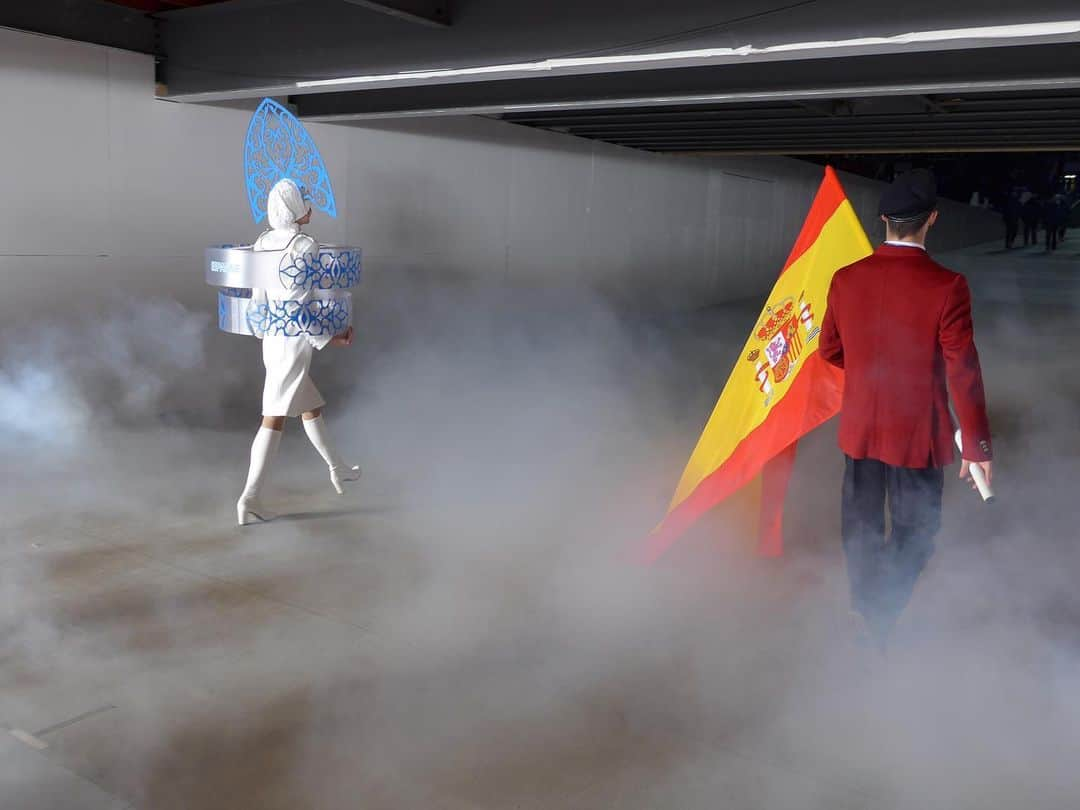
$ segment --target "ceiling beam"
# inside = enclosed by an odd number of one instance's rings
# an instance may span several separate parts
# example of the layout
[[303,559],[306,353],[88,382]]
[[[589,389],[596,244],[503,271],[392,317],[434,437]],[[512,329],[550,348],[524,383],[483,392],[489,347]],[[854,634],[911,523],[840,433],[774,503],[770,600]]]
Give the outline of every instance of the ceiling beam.
[[828,120],[807,116],[783,116],[761,115],[751,110],[746,110],[734,115],[718,117],[689,115],[677,120],[658,120],[634,116],[616,117],[596,122],[583,118],[580,123],[559,120],[503,118],[511,123],[544,128],[552,128],[588,136],[602,137],[604,133],[625,130],[629,128],[702,130],[762,126],[781,128],[806,125],[840,128],[867,126],[897,126],[914,124],[941,125],[979,124],[994,125],[998,123],[1072,121],[1080,120],[1080,103],[1075,108],[1045,111],[1004,110],[1000,111],[958,112],[950,114],[947,118],[899,113],[868,115]]
[[[1024,139],[1025,130],[1018,128],[995,131],[975,130],[951,131],[914,129],[890,134],[877,132],[858,131],[842,133],[828,131],[787,133],[782,131],[770,133],[669,134],[660,132],[653,134],[608,135],[599,140],[615,142],[640,142],[660,140],[679,141],[742,142],[765,142],[773,140],[832,140],[839,141],[872,140],[896,142],[923,138],[981,140],[1009,140]],[[1033,126],[1028,137],[1034,139],[1048,133],[1080,137],[1080,128],[1073,126]]]
[[874,134],[859,134],[844,136],[825,134],[812,136],[804,135],[788,136],[784,135],[751,137],[753,138],[665,136],[612,137],[604,140],[619,144],[677,143],[744,144],[750,145],[775,143],[794,144],[832,143],[841,144],[863,143],[867,145],[926,141],[978,143],[991,142],[1028,142],[1045,140],[1080,141],[1080,133],[1073,129],[1035,131],[1025,138],[1018,138],[1014,133],[1003,133],[999,135],[921,133],[883,138]]
[[[828,135],[840,137],[855,134],[886,138],[893,137],[897,130],[896,125],[846,126],[818,125],[808,121],[798,126],[772,126],[762,125],[701,128],[669,127],[631,127],[601,132],[575,129],[559,130],[575,136],[603,140],[617,138],[662,136],[673,137],[766,137],[774,135],[794,136],[809,135]],[[989,126],[979,122],[958,122],[954,124],[931,122],[912,122],[904,127],[903,135],[914,133],[962,134],[966,133],[983,134],[1021,134],[1047,130],[1080,131],[1080,115],[1070,120],[1046,121],[1020,120],[997,122]]]
[[[900,154],[985,153],[1007,153],[1060,152],[1075,151],[1080,147],[1078,143],[1049,143],[1040,145],[985,146],[958,147],[941,145],[915,148],[896,149],[882,148],[861,148],[851,152],[863,155],[875,154],[890,155]],[[722,156],[726,157],[771,155],[782,156],[835,155],[846,153],[844,149],[818,148],[802,149],[795,151],[788,149],[710,149],[698,147],[686,148],[656,148],[647,150],[652,152],[693,156]]]
[[812,101],[806,101],[801,100],[793,102],[800,108],[813,114],[818,117],[831,117],[846,112],[841,108],[842,100]]
[[173,20],[179,22],[189,22],[199,19],[211,18],[219,16],[234,15],[246,12],[256,11],[275,6],[296,5],[304,0],[227,0],[222,2],[173,9],[156,13],[151,16],[165,20]]
[[[669,103],[702,106],[758,95],[757,100],[791,100],[813,105],[860,94],[843,92],[851,88],[872,88],[862,94],[934,95],[970,85],[1005,90],[1015,87],[1053,89],[1059,77],[1077,75],[1077,46],[1069,43],[1049,44],[924,52],[916,60],[911,53],[877,53],[841,59],[798,53],[773,54],[768,65],[736,56],[733,60],[685,59],[677,54],[668,60],[642,56],[641,62],[588,63],[589,57],[526,61],[447,63],[418,54],[412,69],[405,63],[381,66],[381,62],[365,63],[360,52],[348,52],[348,62],[331,65],[321,58],[293,72],[312,76],[287,82],[267,76],[267,84],[220,87],[196,85],[169,93],[173,101],[212,102],[264,95],[317,96],[334,94],[352,96],[350,113],[415,113],[418,109],[489,108],[490,113],[543,101],[547,109],[571,108],[609,99],[664,100]],[[369,7],[404,8],[404,0],[349,0]],[[409,89],[428,91],[411,95],[395,92]],[[237,71],[242,62],[228,62]]]
[[920,95],[916,97],[924,106],[927,112],[942,114],[947,114],[952,111],[948,107],[944,107],[931,97],[927,95]]
[[[928,83],[891,83],[876,85],[825,85],[814,87],[793,87],[781,90],[741,90],[692,94],[593,97],[585,99],[547,99],[510,96],[519,90],[508,83],[493,82],[491,86],[462,86],[434,91],[431,87],[407,88],[397,91],[333,93],[296,96],[302,119],[327,122],[404,117],[434,117],[454,115],[500,115],[504,117],[525,113],[565,114],[572,111],[634,111],[641,108],[712,106],[766,102],[790,102],[838,98],[862,98],[918,95],[928,93],[1036,92],[1080,89],[1080,68],[1073,72],[1032,78],[969,81],[944,78]],[[438,95],[443,104],[432,103],[431,95]]]
[[[732,104],[709,109],[691,110],[651,109],[571,112],[527,113],[511,113],[501,116],[504,120],[542,126],[573,126],[580,122],[615,125],[630,120],[645,122],[675,120],[697,121],[738,119],[749,114],[771,120],[800,119],[807,118],[806,114],[793,106]],[[1003,96],[996,94],[973,95],[948,102],[953,105],[949,118],[1012,111],[1022,114],[1042,114],[1066,112],[1080,109],[1080,92],[1069,95],[1042,96],[1025,94],[1014,96]],[[851,117],[859,120],[871,118],[882,119],[889,117],[908,116],[914,113],[860,113]]]
[[809,142],[802,140],[777,140],[766,143],[747,143],[740,141],[724,144],[705,140],[693,141],[650,140],[639,144],[627,144],[617,140],[610,141],[613,145],[649,151],[663,151],[676,149],[693,150],[735,150],[749,153],[754,152],[792,154],[808,154],[814,152],[825,152],[835,154],[860,154],[864,152],[933,152],[949,149],[960,151],[976,149],[1005,152],[1023,149],[1053,151],[1075,151],[1080,148],[1080,136],[1062,135],[1019,141],[1014,138],[999,140],[934,140],[923,138],[902,141],[860,140],[818,140]]
[[644,151],[660,153],[701,153],[708,152],[744,155],[780,155],[789,156],[812,155],[921,154],[959,153],[1065,152],[1076,151],[1080,146],[1080,141],[1048,141],[1031,144],[952,144],[931,142],[904,146],[882,145],[849,147],[825,145],[818,145],[795,147],[727,147],[702,145],[690,146],[657,144],[649,147],[633,147]]
[[411,22],[439,28],[450,26],[452,21],[451,17],[450,0],[343,0],[348,3]]
[[0,3],[0,26],[67,39],[151,54],[156,51],[155,22],[142,12],[109,3],[73,3],[68,0],[34,0],[34,2],[14,2]]

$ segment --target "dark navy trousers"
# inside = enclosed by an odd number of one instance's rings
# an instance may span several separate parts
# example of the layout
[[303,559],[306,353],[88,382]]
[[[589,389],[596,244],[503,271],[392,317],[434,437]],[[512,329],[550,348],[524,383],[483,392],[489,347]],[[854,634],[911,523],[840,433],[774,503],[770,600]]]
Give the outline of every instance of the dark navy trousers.
[[[940,528],[944,471],[939,468],[917,469],[894,467],[876,460],[846,458],[842,495],[842,535],[853,605],[876,629],[887,633],[907,605],[919,576],[934,552],[934,538]],[[890,530],[886,536],[886,508],[889,514]]]

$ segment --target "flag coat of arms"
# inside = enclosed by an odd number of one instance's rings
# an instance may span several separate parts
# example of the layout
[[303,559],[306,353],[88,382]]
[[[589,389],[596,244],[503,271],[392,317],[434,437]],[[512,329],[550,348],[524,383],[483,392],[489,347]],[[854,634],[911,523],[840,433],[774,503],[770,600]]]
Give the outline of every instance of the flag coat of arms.
[[828,166],[806,221],[727,382],[682,475],[666,515],[646,544],[646,559],[655,560],[707,511],[752,484],[758,494],[758,551],[766,557],[782,554],[782,509],[798,439],[839,412],[843,387],[843,371],[826,363],[818,353],[818,338],[832,276],[840,269],[870,254],[873,249],[833,169]]

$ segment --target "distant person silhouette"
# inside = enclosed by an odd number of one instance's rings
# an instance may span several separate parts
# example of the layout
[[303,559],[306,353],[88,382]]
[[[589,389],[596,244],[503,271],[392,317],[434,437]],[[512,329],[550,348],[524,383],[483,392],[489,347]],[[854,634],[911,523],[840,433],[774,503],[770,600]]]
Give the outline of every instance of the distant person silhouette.
[[1021,213],[1021,206],[1018,195],[1015,191],[1010,191],[1007,195],[1002,210],[1005,227],[1005,246],[1006,250],[1012,249],[1018,233]]
[[1021,216],[1024,228],[1024,247],[1038,243],[1038,227],[1041,216],[1041,204],[1037,195],[1032,195],[1023,205],[1021,209]]
[[1067,214],[1067,209],[1062,195],[1056,195],[1045,202],[1043,216],[1046,232],[1046,251],[1051,252],[1057,249],[1061,232],[1064,228]]

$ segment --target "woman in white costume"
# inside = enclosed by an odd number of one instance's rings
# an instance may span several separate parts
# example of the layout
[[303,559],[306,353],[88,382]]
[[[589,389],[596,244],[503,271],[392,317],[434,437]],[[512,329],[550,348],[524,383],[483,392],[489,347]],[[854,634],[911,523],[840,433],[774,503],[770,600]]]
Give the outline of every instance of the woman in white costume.
[[[359,467],[345,464],[330,445],[321,411],[325,401],[309,376],[312,351],[329,345],[348,346],[353,340],[353,330],[351,326],[344,333],[334,336],[268,334],[262,337],[263,360],[266,371],[262,406],[263,420],[251,449],[250,465],[245,488],[237,504],[238,521],[240,526],[274,517],[262,504],[259,496],[280,441],[286,417],[301,416],[306,435],[329,467],[331,484],[339,495],[343,493],[342,483],[360,478]],[[318,256],[319,244],[300,229],[311,220],[311,208],[299,186],[291,180],[283,179],[270,190],[267,202],[267,216],[270,229],[261,234],[253,246],[254,251],[287,251],[294,258],[307,254]],[[313,295],[310,290],[295,286],[272,290],[252,290],[252,305],[264,304],[269,300],[305,301]]]

